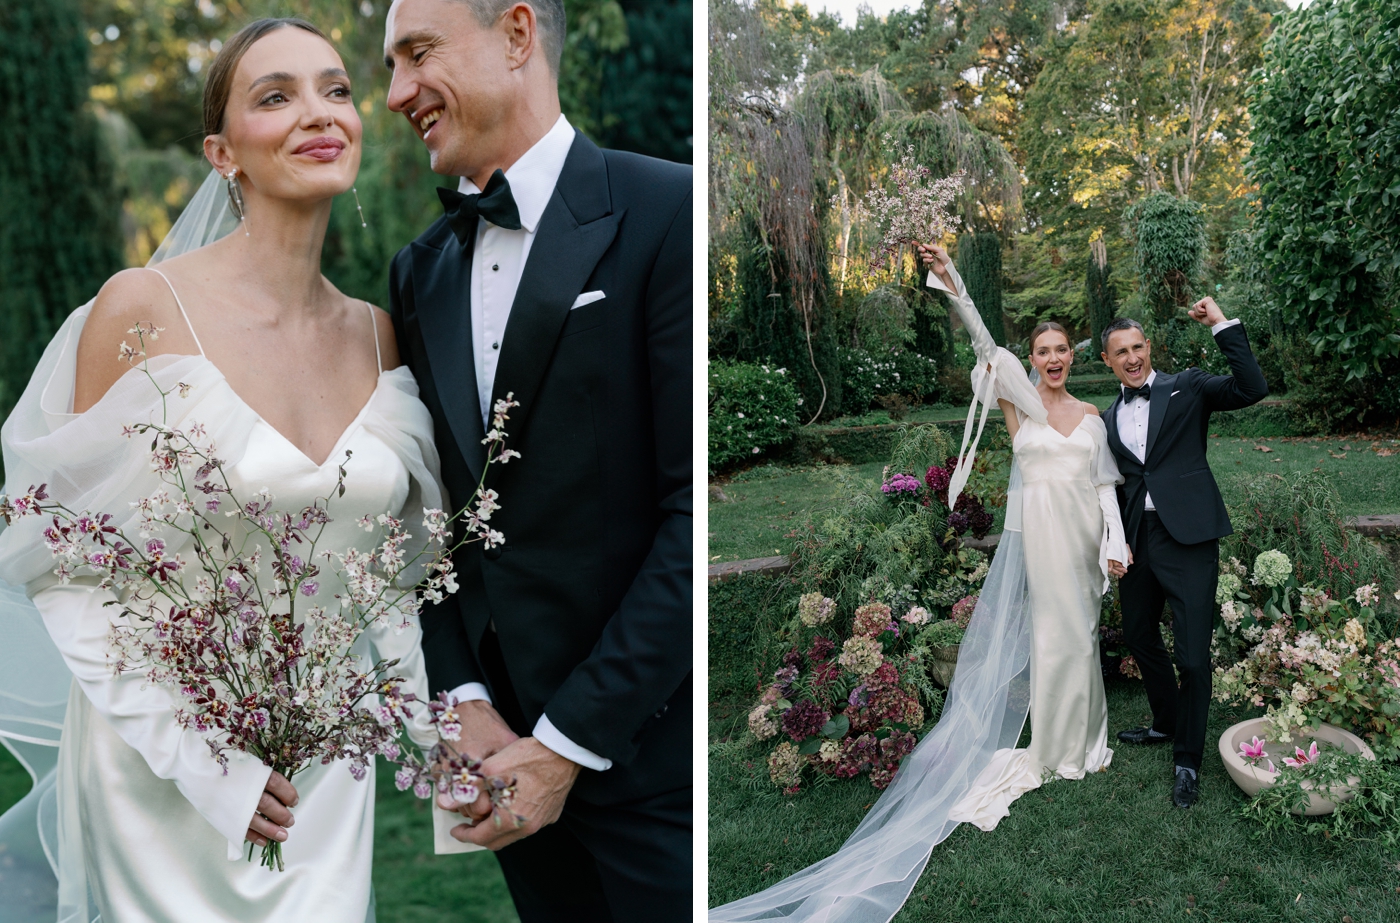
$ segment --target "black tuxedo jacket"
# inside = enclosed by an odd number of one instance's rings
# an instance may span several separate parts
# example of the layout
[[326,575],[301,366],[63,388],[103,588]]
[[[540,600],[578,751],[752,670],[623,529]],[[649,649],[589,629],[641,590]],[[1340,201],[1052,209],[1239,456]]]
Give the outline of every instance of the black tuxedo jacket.
[[[512,392],[521,405],[510,414],[507,445],[523,457],[491,468],[485,485],[499,492],[501,506],[490,523],[505,535],[505,545],[485,553],[477,542],[456,556],[460,591],[423,613],[424,649],[432,694],[470,682],[489,683],[476,654],[491,621],[520,705],[531,725],[543,712],[568,739],[614,762],[609,771],[583,771],[573,791],[590,803],[615,803],[691,785],[692,552],[692,168],[597,147],[578,133],[537,229],[502,341],[492,401]],[[482,474],[484,452],[469,304],[470,259],[443,218],[395,256],[390,273],[390,305],[400,349],[432,414],[445,485],[455,508],[468,503]],[[577,295],[600,290],[605,298],[571,310]]]
[[1116,417],[1122,405],[1122,392],[1104,414],[1109,444],[1126,482],[1116,489],[1130,547],[1135,545],[1146,493],[1150,493],[1159,517],[1173,539],[1187,545],[1231,535],[1232,528],[1221,496],[1207,462],[1208,421],[1212,411],[1241,409],[1262,400],[1269,391],[1241,324],[1222,329],[1214,338],[1230,364],[1233,376],[1215,376],[1193,367],[1171,376],[1159,373],[1151,386],[1149,420],[1144,463],[1121,442]]

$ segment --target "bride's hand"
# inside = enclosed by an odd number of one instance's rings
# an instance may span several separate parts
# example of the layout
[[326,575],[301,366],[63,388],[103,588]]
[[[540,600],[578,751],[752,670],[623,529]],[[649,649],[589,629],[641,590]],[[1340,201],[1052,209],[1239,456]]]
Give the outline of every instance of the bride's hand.
[[282,774],[274,770],[269,777],[257,809],[249,826],[245,839],[259,846],[267,846],[270,839],[285,841],[288,835],[287,829],[294,824],[294,817],[289,809],[297,804],[299,797],[297,791]]
[[920,256],[921,261],[932,270],[937,277],[951,290],[955,292],[956,288],[946,268],[951,265],[952,261],[945,248],[937,244],[927,244],[916,242],[915,246]]

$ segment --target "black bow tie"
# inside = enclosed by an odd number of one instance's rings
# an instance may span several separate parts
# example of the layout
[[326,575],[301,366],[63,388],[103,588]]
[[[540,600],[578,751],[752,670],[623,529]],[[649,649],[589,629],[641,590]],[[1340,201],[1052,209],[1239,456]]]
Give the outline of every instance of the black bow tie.
[[1139,388],[1131,388],[1125,387],[1123,390],[1123,404],[1129,404],[1135,399],[1139,397],[1150,401],[1150,384],[1146,383]]
[[482,192],[475,194],[465,194],[443,187],[438,187],[437,193],[444,207],[445,214],[455,235],[463,247],[468,247],[474,240],[478,216],[499,227],[509,229],[522,229],[518,208],[510,189],[509,183],[501,169],[496,169]]

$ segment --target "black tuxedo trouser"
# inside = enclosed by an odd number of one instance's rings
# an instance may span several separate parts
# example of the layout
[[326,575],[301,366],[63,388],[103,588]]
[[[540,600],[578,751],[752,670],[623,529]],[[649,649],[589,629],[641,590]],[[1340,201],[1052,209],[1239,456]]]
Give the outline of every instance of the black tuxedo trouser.
[[[1154,511],[1145,511],[1133,546],[1134,562],[1119,582],[1125,640],[1140,669],[1153,715],[1153,729],[1174,736],[1175,763],[1199,771],[1203,755],[1212,680],[1210,649],[1219,565],[1218,539],[1185,546],[1173,539]],[[1176,673],[1159,631],[1164,603],[1171,605]]]
[[[666,923],[689,919],[692,913],[692,887],[693,789],[689,787],[628,803],[604,806],[591,805],[571,795],[566,801],[560,820],[496,852],[521,923]],[[516,733],[530,734],[510,681],[494,631],[486,631],[479,650],[481,665],[491,685],[494,706]]]

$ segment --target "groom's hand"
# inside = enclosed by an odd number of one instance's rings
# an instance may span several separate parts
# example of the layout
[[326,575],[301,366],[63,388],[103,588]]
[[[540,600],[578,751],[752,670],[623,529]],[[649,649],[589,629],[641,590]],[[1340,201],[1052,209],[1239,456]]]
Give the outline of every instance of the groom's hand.
[[483,700],[472,700],[454,706],[462,728],[457,742],[453,744],[454,748],[479,760],[486,760],[519,739],[490,703]]
[[1211,297],[1207,296],[1195,303],[1188,313],[1190,317],[1208,327],[1221,323],[1227,320],[1222,311]]
[[581,769],[579,765],[557,754],[531,736],[515,741],[484,762],[480,771],[489,778],[514,779],[517,787],[513,808],[515,813],[526,819],[518,829],[511,819],[503,816],[498,826],[494,821],[482,823],[491,815],[492,808],[488,796],[483,793],[473,805],[458,808],[461,813],[477,821],[474,825],[465,824],[452,828],[451,835],[460,841],[474,843],[494,851],[532,834],[559,819],[565,800]]

